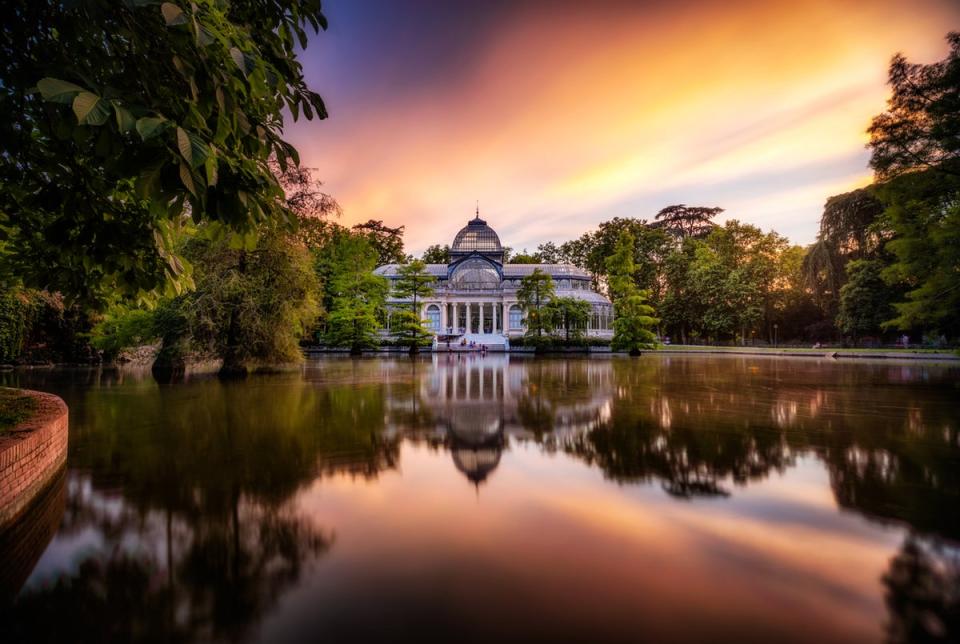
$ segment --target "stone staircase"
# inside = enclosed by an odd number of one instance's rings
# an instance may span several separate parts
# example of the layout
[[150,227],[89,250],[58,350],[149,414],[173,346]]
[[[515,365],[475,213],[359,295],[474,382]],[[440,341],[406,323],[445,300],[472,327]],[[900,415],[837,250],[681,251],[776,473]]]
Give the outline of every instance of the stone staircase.
[[[508,350],[509,342],[506,336],[502,334],[491,334],[467,333],[462,336],[468,344],[472,342],[478,347],[485,346],[488,351],[493,352],[502,352]],[[458,341],[450,344],[453,349],[460,349]]]

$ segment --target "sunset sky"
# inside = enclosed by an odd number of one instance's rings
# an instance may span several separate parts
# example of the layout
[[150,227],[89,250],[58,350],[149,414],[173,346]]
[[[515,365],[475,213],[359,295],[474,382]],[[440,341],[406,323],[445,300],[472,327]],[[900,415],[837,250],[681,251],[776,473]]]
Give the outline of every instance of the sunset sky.
[[660,208],[675,203],[724,207],[720,220],[735,218],[781,232],[797,243],[812,242],[825,198],[869,183],[865,128],[887,99],[886,72],[890,57],[899,50],[916,62],[933,62],[946,54],[945,33],[960,28],[960,3],[955,0],[724,2],[457,2],[328,0],[323,3],[331,28],[313,39],[303,56],[308,83],[327,101],[330,119],[289,125],[286,134],[344,208],[344,225],[375,218],[406,227],[406,250],[418,253],[431,243],[448,243],[480,202],[481,215],[518,251],[548,240],[563,242],[616,215],[651,219]]

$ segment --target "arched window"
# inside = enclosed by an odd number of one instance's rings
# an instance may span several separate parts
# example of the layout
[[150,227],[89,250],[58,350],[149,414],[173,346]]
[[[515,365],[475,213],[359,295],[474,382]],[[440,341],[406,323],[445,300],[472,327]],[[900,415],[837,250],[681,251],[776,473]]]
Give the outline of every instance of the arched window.
[[559,287],[562,289],[569,289],[571,285],[570,284],[570,280],[568,279],[561,279],[559,282]]
[[509,328],[513,330],[518,330],[522,328],[522,310],[520,306],[516,305],[512,305],[509,310]]
[[450,284],[452,288],[477,290],[486,289],[494,289],[500,286],[500,276],[491,264],[481,259],[474,258],[466,260],[457,267],[450,279]]
[[426,316],[429,321],[430,328],[435,332],[439,332],[441,329],[441,314],[439,306],[435,304],[430,304],[426,310]]

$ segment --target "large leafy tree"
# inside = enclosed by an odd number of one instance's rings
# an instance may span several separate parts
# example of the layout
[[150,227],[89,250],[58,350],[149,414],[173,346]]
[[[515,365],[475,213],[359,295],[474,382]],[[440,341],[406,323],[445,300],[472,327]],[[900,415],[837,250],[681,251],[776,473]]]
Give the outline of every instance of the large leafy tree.
[[541,344],[546,341],[553,328],[553,322],[551,312],[547,305],[550,300],[555,297],[555,285],[551,276],[537,267],[533,272],[523,278],[517,292],[517,297],[525,313],[526,336],[536,343]]
[[837,324],[842,332],[852,337],[855,342],[860,337],[868,335],[879,335],[882,329],[882,325],[894,316],[891,301],[895,296],[890,293],[890,288],[882,279],[883,263],[878,260],[854,260],[847,267],[848,279],[840,291],[840,303]]
[[714,207],[689,206],[682,204],[666,206],[659,211],[655,217],[657,226],[661,227],[680,238],[692,237],[701,238],[709,234],[716,226],[711,220],[724,211],[723,208]]
[[816,241],[810,248],[804,259],[803,268],[806,282],[815,294],[817,303],[825,319],[834,319],[839,307],[840,290],[846,279],[846,265],[849,261],[876,256],[890,235],[881,217],[884,207],[872,188],[863,188],[828,198],[825,204]]
[[372,273],[378,262],[378,254],[365,238],[357,235],[351,235],[344,238],[334,248],[335,255],[332,261],[327,289],[332,297],[331,311],[328,318],[325,339],[329,345],[349,348],[352,354],[358,354],[364,349],[373,348],[379,344],[380,315],[384,308],[386,295],[389,287],[386,279]]
[[934,170],[960,178],[960,49],[960,33],[953,32],[946,35],[950,50],[945,59],[932,64],[910,63],[901,53],[894,56],[889,69],[889,81],[892,91],[887,110],[874,118],[868,130],[872,152],[870,164],[880,180],[924,170]]
[[406,305],[402,305],[392,316],[391,330],[408,345],[411,353],[417,353],[420,347],[430,341],[432,334],[426,326],[426,321],[419,315],[423,299],[433,294],[435,278],[427,272],[425,263],[420,260],[414,260],[400,267],[397,272],[398,276],[393,285],[393,294],[398,298],[407,300]]
[[449,245],[430,245],[424,252],[421,259],[424,263],[431,264],[446,264],[450,263],[450,249]]
[[281,169],[298,163],[297,151],[282,138],[284,108],[296,119],[327,116],[321,98],[307,87],[295,51],[307,45],[307,30],[326,27],[319,0],[159,2],[155,0],[14,0],[6,5],[0,35],[0,111],[5,117],[0,124],[0,243],[6,242],[1,273],[12,274],[26,283],[94,301],[114,294],[143,297],[163,286],[189,284],[189,268],[178,252],[176,232],[184,217],[221,223],[232,230],[252,235],[269,223],[294,223],[268,159],[275,158]]
[[649,295],[648,291],[637,288],[634,278],[636,268],[633,260],[635,244],[633,236],[628,232],[622,232],[613,253],[608,259],[606,268],[608,275],[609,289],[614,306],[614,335],[610,346],[615,350],[629,351],[631,355],[638,355],[641,349],[655,347],[656,337],[652,330],[659,321],[654,316],[654,309],[647,302]]
[[393,263],[403,263],[408,259],[404,252],[403,238],[404,226],[394,227],[386,226],[382,221],[371,219],[364,223],[358,224],[353,227],[353,232],[365,236],[378,255],[377,265],[383,265]]
[[[183,252],[197,267],[195,274],[196,288],[172,300],[163,302],[153,314],[155,335],[163,338],[163,345],[155,367],[159,370],[178,370],[191,358],[222,358],[221,374],[241,375],[257,364],[294,363],[302,359],[298,341],[309,333],[318,312],[318,288],[307,251],[291,235],[273,232],[262,235],[253,249],[238,248],[225,237],[210,238],[209,231],[203,230],[187,241]],[[143,315],[135,308],[118,328],[124,334],[124,325]],[[147,334],[138,330],[142,338]]]
[[885,246],[895,257],[884,274],[888,281],[907,285],[905,300],[896,304],[896,315],[888,324],[897,328],[935,331],[953,337],[960,335],[960,189],[960,34],[952,32],[946,37],[951,49],[944,60],[931,64],[911,64],[901,55],[895,56],[890,66],[889,81],[892,91],[887,110],[873,119],[870,129],[871,165],[882,182],[879,193],[888,206],[884,217],[894,237]]
[[591,303],[575,297],[565,296],[556,296],[547,304],[548,316],[552,321],[555,328],[562,337],[566,344],[576,343],[582,340],[584,335],[584,329],[589,321],[592,310]]

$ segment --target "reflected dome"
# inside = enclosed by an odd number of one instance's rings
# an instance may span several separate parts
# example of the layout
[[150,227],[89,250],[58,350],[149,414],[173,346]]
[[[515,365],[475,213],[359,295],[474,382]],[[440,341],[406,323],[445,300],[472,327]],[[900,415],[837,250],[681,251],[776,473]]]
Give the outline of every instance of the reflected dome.
[[468,447],[460,447],[452,449],[452,457],[456,468],[475,484],[483,482],[498,465],[501,457],[502,448],[496,446],[476,449]]

